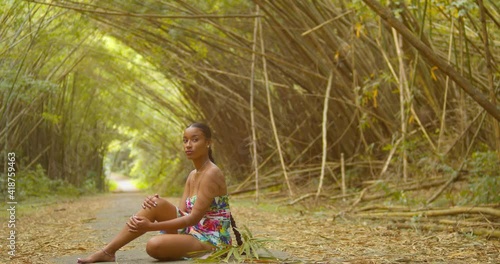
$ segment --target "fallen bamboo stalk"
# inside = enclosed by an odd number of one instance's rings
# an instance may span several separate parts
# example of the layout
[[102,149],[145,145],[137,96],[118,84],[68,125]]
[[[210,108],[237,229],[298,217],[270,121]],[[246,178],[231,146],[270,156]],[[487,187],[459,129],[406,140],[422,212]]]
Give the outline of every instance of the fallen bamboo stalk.
[[[488,220],[483,216],[477,217],[470,217],[462,219],[440,219],[420,218],[417,222],[422,224],[427,223],[456,226],[460,227],[482,227],[493,228],[500,227],[500,223],[492,222]],[[404,223],[409,219],[405,218],[401,218],[399,223]],[[397,219],[395,222],[398,223]]]
[[393,211],[404,212],[413,211],[407,206],[387,206],[379,204],[375,204],[373,205],[368,205],[355,210],[355,212],[367,211],[374,210],[382,210]]
[[[375,187],[378,181],[375,182],[371,185],[364,188],[359,194],[357,199],[356,199],[348,210],[348,211],[352,211],[354,207],[362,201],[367,201],[379,199],[390,196],[397,192],[404,191],[410,191],[424,189],[432,187],[443,184],[447,180],[439,180],[439,181],[427,183],[427,184],[418,185],[418,182],[416,182],[417,185],[413,184],[397,190],[391,192],[387,192],[382,194],[378,194],[367,196],[366,193],[369,189]],[[332,199],[344,198],[354,196],[357,194],[347,194],[345,195],[338,195],[329,198]],[[367,207],[355,211],[366,211],[371,209]],[[378,206],[378,210],[384,207],[382,206]],[[375,209],[377,208],[372,208]]]
[[409,181],[406,183],[400,183],[399,178],[397,179],[386,179],[366,180],[361,182],[362,186],[368,186],[374,184],[379,184],[383,183],[385,184],[402,187],[405,186],[411,186],[425,182],[427,183],[430,182],[435,182],[440,181],[444,182],[449,179],[443,176],[437,176],[435,177],[428,177],[420,179],[416,179]]
[[[289,202],[288,205],[292,205],[296,204],[296,203],[306,199],[315,196],[317,199],[318,195],[317,193],[309,193],[307,194],[300,196],[302,197],[297,198],[292,201]],[[324,194],[319,194],[319,196],[324,197],[330,197]]]
[[387,227],[390,229],[414,229],[434,231],[440,231],[457,232],[465,234],[466,233],[471,233],[475,235],[479,235],[483,236],[490,237],[500,238],[500,230],[483,228],[463,228],[455,227],[447,225],[446,226],[442,225],[434,224],[417,224],[395,223]]
[[356,196],[356,193],[352,193],[350,194],[341,195],[331,196],[330,199],[332,200],[351,197],[354,196]]
[[490,222],[492,223],[479,222],[463,221],[459,221],[446,219],[437,220],[439,224],[453,225],[458,226],[464,226],[473,227],[477,226],[488,227],[492,228],[493,227],[500,227],[500,223],[496,223]]
[[[370,204],[372,205],[367,205],[358,209],[357,209],[353,212],[361,212],[365,211],[380,210],[372,213],[383,213],[382,209],[383,210],[390,212],[420,212],[434,210],[447,210],[450,208],[411,208],[408,206],[388,206],[381,204]],[[484,208],[490,208],[495,209],[493,208],[499,205],[497,204],[484,204],[479,207]],[[480,217],[477,219],[482,219],[485,217]]]
[[355,201],[353,203],[348,210],[348,212],[353,210],[352,209],[358,204],[358,203],[362,201],[364,196],[366,192],[371,186],[364,188],[360,193],[358,199]]
[[357,214],[357,216],[364,217],[372,217],[376,218],[381,217],[411,217],[415,216],[430,217],[445,216],[463,214],[484,214],[493,216],[500,217],[500,210],[495,209],[486,207],[454,207],[454,208],[434,210],[421,211],[409,212],[392,212],[370,213],[365,213]]
[[384,198],[392,195],[398,192],[403,191],[410,191],[424,189],[432,187],[443,184],[444,181],[439,181],[437,182],[432,182],[427,184],[419,185],[413,185],[409,186],[396,190],[380,194],[368,195],[370,196],[365,195],[366,191],[370,188],[376,186],[376,183],[367,187],[364,188],[360,193],[358,199],[354,202],[353,203],[348,211],[352,211],[353,208],[362,201],[369,201]]
[[443,181],[438,181],[440,182],[436,182],[420,185],[416,185],[410,186],[396,190],[391,192],[387,192],[382,194],[377,194],[363,197],[361,201],[367,201],[379,199],[390,196],[397,192],[404,191],[408,191],[419,190],[428,188],[443,184]]
[[[229,193],[230,195],[234,195],[246,193],[255,191],[258,189],[255,186],[254,187],[242,190],[237,190]],[[280,182],[276,183],[274,183],[262,186],[257,187],[261,190],[277,186],[282,185],[282,183]]]

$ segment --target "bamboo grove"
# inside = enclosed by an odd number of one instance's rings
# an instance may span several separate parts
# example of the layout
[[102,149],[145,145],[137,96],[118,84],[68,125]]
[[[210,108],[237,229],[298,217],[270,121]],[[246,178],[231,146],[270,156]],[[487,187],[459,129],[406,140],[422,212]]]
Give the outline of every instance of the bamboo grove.
[[443,1],[439,0],[406,1],[280,0],[203,1],[193,0],[155,1],[151,0],[69,1],[57,0],[15,1],[0,3],[0,74],[2,169],[5,173],[5,153],[15,151],[21,159],[18,168],[29,178],[45,175],[60,185],[70,183],[82,190],[104,189],[107,160],[122,156],[129,173],[141,176],[148,185],[170,191],[183,180],[188,171],[180,150],[180,132],[191,121],[204,121],[214,128],[216,161],[225,169],[234,193],[275,187],[292,197],[312,191],[318,196],[339,188],[360,188],[364,181],[390,179],[396,181],[424,180],[439,175],[458,175],[480,169],[487,170],[480,173],[494,179],[490,189],[497,185],[500,139],[498,113],[500,42],[500,6],[492,0]]

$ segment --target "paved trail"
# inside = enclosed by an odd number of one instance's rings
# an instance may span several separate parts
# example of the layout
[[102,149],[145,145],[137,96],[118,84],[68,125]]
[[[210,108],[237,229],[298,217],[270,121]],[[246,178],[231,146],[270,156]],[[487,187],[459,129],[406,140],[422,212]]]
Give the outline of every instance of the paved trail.
[[[135,193],[128,192],[126,193],[118,193],[108,197],[111,199],[110,206],[102,210],[96,215],[96,219],[88,224],[91,228],[95,230],[97,238],[104,243],[111,240],[121,229],[132,214],[140,209],[140,205],[145,196],[145,194],[135,192]],[[145,243],[153,236],[157,234],[153,232],[150,232],[133,241],[119,251],[117,253],[117,263],[159,263],[154,259],[149,257],[145,251]],[[86,257],[87,253],[84,254],[61,257],[53,260],[53,263],[59,264],[76,263],[76,259],[79,258]],[[167,262],[170,263],[189,263],[189,261],[176,261],[174,262]],[[178,200],[169,200],[175,204],[178,204]],[[88,252],[89,254],[93,252]]]

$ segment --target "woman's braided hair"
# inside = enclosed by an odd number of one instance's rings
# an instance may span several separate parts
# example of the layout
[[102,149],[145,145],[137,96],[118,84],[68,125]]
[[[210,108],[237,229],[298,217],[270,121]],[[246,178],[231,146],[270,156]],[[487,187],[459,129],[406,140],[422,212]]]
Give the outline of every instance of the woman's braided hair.
[[[206,138],[206,139],[210,140],[212,137],[211,129],[206,124],[202,123],[193,123],[187,127],[194,127],[200,129],[204,134]],[[231,224],[238,246],[241,246],[243,242],[242,241],[242,237],[237,227],[234,219],[231,213],[230,215],[230,220]],[[210,161],[215,164],[215,161],[212,154],[212,149],[213,148],[209,147],[208,153]]]

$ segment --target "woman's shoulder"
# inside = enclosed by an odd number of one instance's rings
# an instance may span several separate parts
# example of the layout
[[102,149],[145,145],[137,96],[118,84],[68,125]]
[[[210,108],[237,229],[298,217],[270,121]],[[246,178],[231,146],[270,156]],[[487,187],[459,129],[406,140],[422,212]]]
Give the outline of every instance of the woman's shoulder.
[[224,176],[222,170],[216,165],[214,164],[208,168],[206,172],[209,175],[216,176],[221,177],[219,176]]
[[185,179],[187,184],[189,184],[191,180],[194,176],[196,172],[196,170],[193,170],[190,172],[189,173]]
[[219,182],[225,182],[224,175],[221,169],[215,165],[214,165],[212,166],[206,170],[204,177],[203,177],[205,180]]

